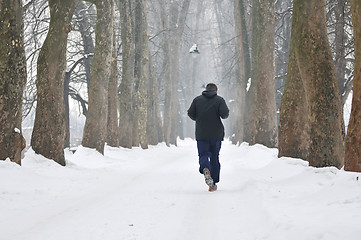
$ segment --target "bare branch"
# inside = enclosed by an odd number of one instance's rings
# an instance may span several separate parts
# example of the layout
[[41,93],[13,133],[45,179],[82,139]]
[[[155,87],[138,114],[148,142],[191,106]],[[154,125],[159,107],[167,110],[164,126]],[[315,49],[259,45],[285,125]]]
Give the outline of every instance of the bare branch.
[[26,12],[27,10],[36,0],[31,0],[31,1],[27,3],[27,4],[23,6],[23,12]]

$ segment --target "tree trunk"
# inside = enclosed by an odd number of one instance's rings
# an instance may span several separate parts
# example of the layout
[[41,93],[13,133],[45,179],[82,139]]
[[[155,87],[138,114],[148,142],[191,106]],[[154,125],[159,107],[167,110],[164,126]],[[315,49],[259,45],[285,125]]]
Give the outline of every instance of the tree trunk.
[[70,146],[70,115],[69,96],[69,92],[70,80],[71,72],[67,72],[65,73],[64,84],[64,96],[65,122],[65,141],[64,148],[69,148]]
[[250,80],[250,85],[246,94],[245,114],[244,118],[245,122],[244,129],[244,140],[250,143],[252,140],[250,125],[251,118],[251,100],[253,89],[256,85],[252,84],[257,71],[258,61],[257,55],[258,43],[257,39],[258,39],[257,33],[258,31],[259,13],[259,9],[260,5],[259,0],[252,0],[252,8],[251,8],[249,25],[251,30],[249,35],[250,47],[250,77],[247,81],[247,85]]
[[65,137],[65,120],[64,97],[64,82],[66,63],[66,54],[67,38],[68,34],[71,30],[70,24],[75,7],[75,1],[71,0],[49,0],[50,16],[50,22],[49,31],[38,57],[37,68],[37,102],[35,122],[31,140],[32,147],[35,152],[55,161],[61,165],[65,165],[64,151]]
[[[164,136],[163,137],[165,142],[167,146],[170,146],[170,141],[171,121],[171,109],[172,105],[170,100],[172,95],[171,90],[172,92],[170,73],[170,64],[171,66],[170,59],[171,59],[170,52],[170,46],[169,42],[170,34],[164,31],[163,34],[162,43],[165,61],[164,59],[164,73],[165,79],[164,96],[164,100],[163,123],[163,132]],[[164,4],[160,5],[161,16],[161,20],[163,29],[169,29],[170,27],[169,19],[167,16]]]
[[355,53],[354,76],[353,85],[353,94],[351,114],[346,139],[345,169],[345,170],[350,171],[354,171],[361,172],[361,125],[360,121],[361,117],[361,28],[360,30],[361,22],[361,2],[357,0],[351,0],[352,22],[354,27],[353,30]]
[[149,144],[154,145],[158,144],[160,142],[159,139],[162,135],[159,135],[159,131],[162,127],[160,115],[159,104],[159,89],[156,77],[154,71],[151,56],[149,56],[149,65],[148,63],[149,71],[149,80],[148,97],[149,95],[148,104],[148,109],[147,132]]
[[[346,84],[346,76],[345,78],[347,68],[346,67],[347,63],[345,53],[346,46],[345,46],[347,39],[345,31],[346,20],[345,17],[345,10],[346,0],[338,0],[335,9],[336,24],[335,29],[335,63],[336,79],[340,96],[342,111],[343,113],[343,106],[345,102],[344,96],[348,96]],[[343,138],[345,138],[345,125],[342,117],[342,130]]]
[[97,11],[96,38],[93,63],[92,62],[91,78],[88,95],[89,107],[86,121],[84,129],[82,145],[90,148],[94,148],[100,153],[104,154],[104,145],[106,140],[108,111],[108,87],[111,70],[111,65],[113,42],[113,26],[114,4],[113,0],[103,0],[96,2]]
[[290,52],[286,83],[281,102],[280,109],[279,136],[279,152],[278,156],[280,157],[284,156],[304,159],[308,159],[309,138],[308,111],[306,97],[303,83],[301,78],[295,53],[295,42],[297,41],[295,32],[297,23],[293,17],[293,24],[292,28]]
[[310,131],[310,150],[308,159],[311,166],[320,167],[332,166],[343,167],[344,147],[342,133],[342,115],[340,95],[337,87],[334,63],[332,57],[328,40],[326,28],[326,21],[325,12],[326,0],[315,1],[307,0],[295,0],[293,10],[296,23],[294,30],[296,34],[295,52],[302,80],[305,87],[306,96],[308,107],[308,116]]
[[255,23],[257,27],[252,34],[253,41],[256,40],[256,52],[253,53],[256,62],[253,66],[253,70],[250,105],[249,130],[250,144],[262,144],[268,147],[277,147],[277,123],[276,104],[275,89],[274,66],[274,37],[275,15],[274,0],[256,0],[255,2],[258,6],[259,11],[257,19]]
[[236,47],[236,51],[239,59],[237,65],[236,91],[236,101],[234,121],[234,136],[232,140],[234,144],[238,144],[242,143],[245,139],[244,135],[245,117],[246,113],[245,109],[246,93],[246,87],[248,79],[250,76],[250,61],[248,39],[248,35],[247,31],[245,13],[243,0],[235,0],[234,2],[235,6],[234,10],[236,31],[237,36]]
[[122,71],[121,92],[120,96],[119,119],[120,146],[127,148],[132,148],[132,144],[133,134],[132,129],[133,117],[132,113],[133,113],[132,99],[133,91],[133,85],[134,67],[133,69],[134,55],[132,50],[134,47],[132,37],[132,26],[130,14],[131,9],[130,0],[126,0],[124,1],[118,1],[120,9],[121,14],[121,29],[122,51]]
[[170,100],[171,107],[170,114],[170,125],[168,138],[169,144],[177,145],[178,125],[179,98],[177,88],[178,90],[179,72],[179,43],[178,39],[171,39],[170,42],[170,55],[171,53],[170,60],[170,74],[171,88],[170,95],[171,93]]
[[107,136],[107,145],[114,147],[119,147],[119,138],[118,115],[118,78],[117,55],[117,45],[115,32],[114,30],[113,39],[113,47],[111,65],[111,72],[109,81],[108,92],[108,113]]
[[22,111],[22,101],[23,91],[26,81],[26,61],[24,48],[23,17],[22,1],[18,0],[10,1],[6,1],[0,0],[0,160],[4,160],[7,158],[21,165],[21,152],[25,145],[25,141],[21,133]]
[[[84,57],[84,62],[85,74],[87,82],[87,89],[89,93],[89,90],[91,75],[92,57],[94,53],[94,44],[91,31],[91,27],[90,20],[88,16],[88,15],[92,13],[89,11],[85,11],[87,8],[86,4],[82,1],[78,1],[78,5],[75,11],[75,16],[79,18],[80,20],[78,24],[80,34],[83,41],[83,46],[85,58]],[[93,10],[94,6],[89,9]]]
[[[134,98],[134,109],[135,113],[133,121],[136,122],[136,130],[138,134],[138,138],[140,146],[144,149],[148,148],[148,140],[146,131],[147,125],[147,97],[148,81],[147,77],[149,70],[149,51],[148,42],[147,27],[148,27],[146,14],[145,7],[145,0],[136,0],[135,3],[135,53],[134,76]],[[138,145],[137,143],[134,145]]]
[[[194,89],[196,88],[195,84],[199,78],[199,67],[201,55],[195,58],[189,56],[190,59],[187,62],[187,67],[191,72],[191,76],[187,80],[187,87],[188,88],[184,89],[185,103],[186,109],[190,106],[195,95]],[[203,0],[198,0],[197,3],[195,25],[195,27],[192,27],[192,38],[193,42],[190,44],[198,44],[200,40],[198,34],[200,30],[201,19],[204,19],[205,13],[203,10],[205,1]],[[193,119],[192,121],[187,115],[185,118],[185,137],[194,138],[195,129],[195,125]]]
[[346,39],[345,32],[345,1],[347,0],[338,0],[335,9],[336,26],[335,27],[335,55],[336,77],[340,94],[342,96],[344,92],[345,78],[346,71],[345,48],[345,43]]
[[[182,36],[189,7],[190,3],[190,0],[184,0],[181,9],[178,13],[178,2],[173,2],[171,6],[169,22],[170,22],[169,26],[173,31],[169,37],[170,37],[166,44],[165,54],[167,59],[166,82],[165,92],[164,115],[164,139],[168,147],[171,144],[176,144],[177,133],[178,113],[178,94],[177,90],[179,77],[179,45],[181,37]],[[164,12],[161,14],[165,16],[164,9],[161,10]]]
[[69,96],[72,96],[72,98],[78,101],[82,104],[83,112],[83,113],[86,117],[86,110],[85,101],[80,97],[79,93],[74,92],[76,91],[71,91],[70,88],[71,75],[76,67],[82,62],[84,61],[85,57],[78,59],[72,66],[65,74],[64,83],[64,94],[65,114],[66,134],[66,138],[64,148],[69,148],[70,146],[70,115],[69,117],[70,111],[69,100]]

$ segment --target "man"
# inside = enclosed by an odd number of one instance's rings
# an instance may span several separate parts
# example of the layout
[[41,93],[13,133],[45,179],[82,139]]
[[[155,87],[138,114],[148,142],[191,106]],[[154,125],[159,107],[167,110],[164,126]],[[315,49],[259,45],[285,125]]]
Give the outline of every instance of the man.
[[209,186],[209,191],[217,191],[217,185],[215,184],[219,182],[220,167],[219,158],[219,153],[221,146],[221,142],[224,137],[224,127],[221,120],[227,118],[229,114],[229,110],[223,98],[217,95],[217,85],[210,83],[206,85],[206,90],[202,92],[202,94],[194,99],[188,111],[188,115],[192,120],[196,121],[196,136],[200,167],[199,170],[201,174],[204,174],[206,184]]

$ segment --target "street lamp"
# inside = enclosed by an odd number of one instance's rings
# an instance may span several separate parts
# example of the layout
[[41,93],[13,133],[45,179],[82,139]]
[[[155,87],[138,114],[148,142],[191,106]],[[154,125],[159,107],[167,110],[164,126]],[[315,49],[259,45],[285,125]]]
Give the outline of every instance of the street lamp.
[[198,49],[197,44],[193,44],[193,46],[189,49],[189,53],[192,54],[192,55],[195,59],[200,53]]

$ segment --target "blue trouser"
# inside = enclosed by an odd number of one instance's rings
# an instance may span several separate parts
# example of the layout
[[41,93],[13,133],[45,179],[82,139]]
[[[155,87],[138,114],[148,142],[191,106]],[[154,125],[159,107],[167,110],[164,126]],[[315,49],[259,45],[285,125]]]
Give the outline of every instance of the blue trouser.
[[219,182],[220,168],[219,156],[219,152],[221,148],[221,141],[219,140],[204,140],[200,141],[197,141],[198,154],[199,158],[199,164],[200,166],[199,170],[203,175],[203,170],[204,168],[208,168],[210,170],[211,176],[214,182],[215,183]]

